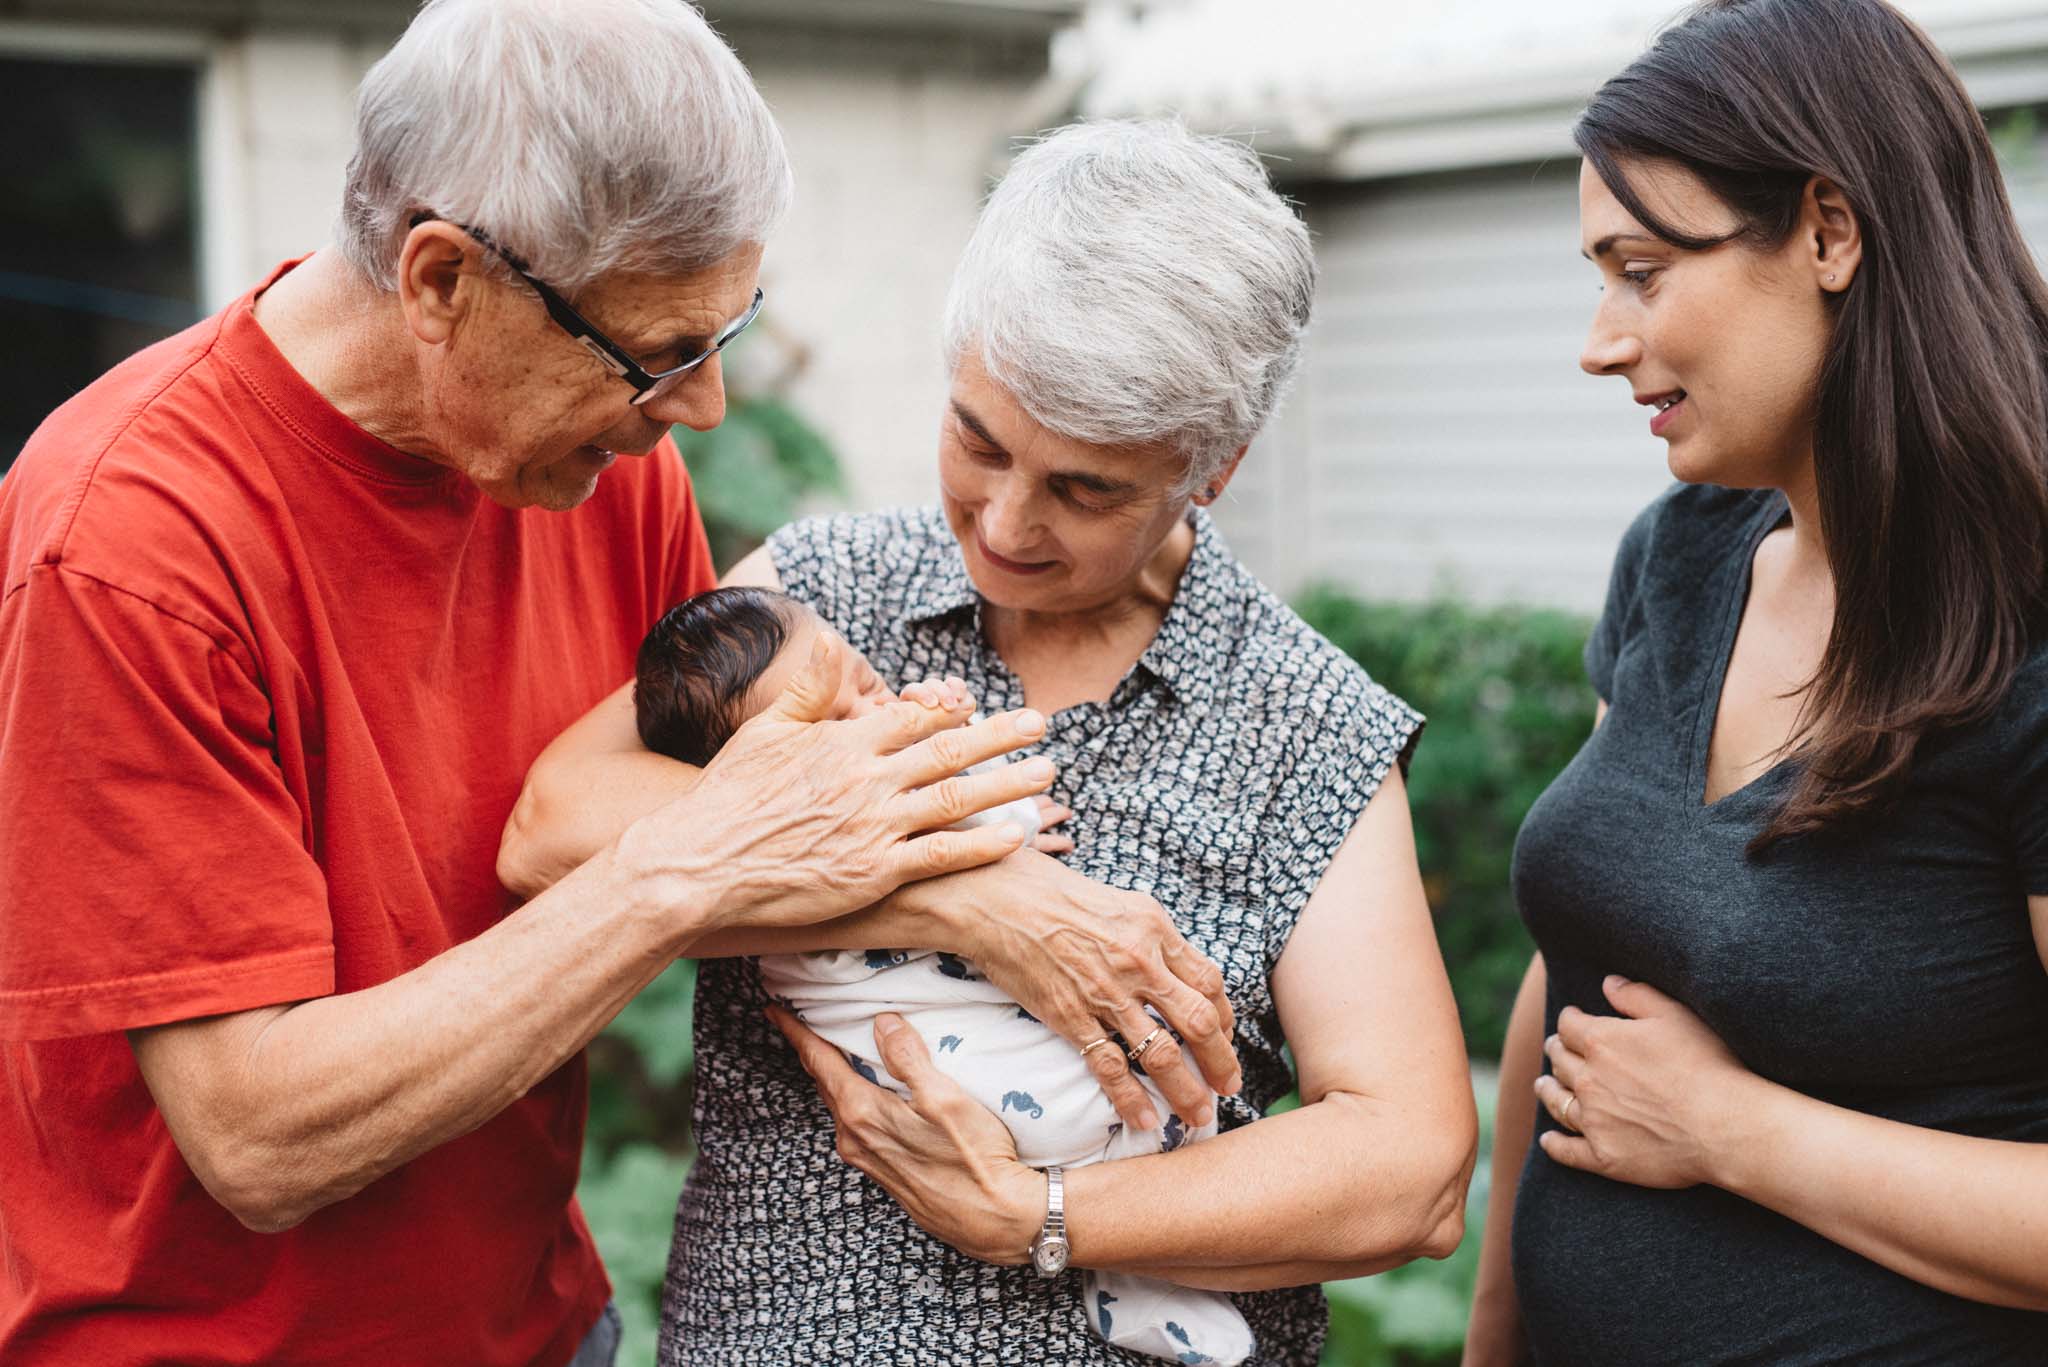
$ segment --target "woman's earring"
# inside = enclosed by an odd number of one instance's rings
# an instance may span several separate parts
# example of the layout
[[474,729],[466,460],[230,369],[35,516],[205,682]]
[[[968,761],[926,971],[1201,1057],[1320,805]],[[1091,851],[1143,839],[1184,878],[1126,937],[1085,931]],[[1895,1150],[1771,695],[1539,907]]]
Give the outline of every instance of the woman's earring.
[[1201,492],[1203,502],[1212,502],[1218,495],[1220,491],[1213,485],[1205,487]]
[[1831,284],[1835,283],[1837,277],[1835,274],[1831,274],[1826,277],[1827,283]]

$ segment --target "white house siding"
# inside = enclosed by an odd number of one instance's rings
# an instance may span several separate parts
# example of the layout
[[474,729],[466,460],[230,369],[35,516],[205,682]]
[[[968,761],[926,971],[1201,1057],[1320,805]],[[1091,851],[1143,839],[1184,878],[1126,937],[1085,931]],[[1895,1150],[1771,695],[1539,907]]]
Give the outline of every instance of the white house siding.
[[[1586,376],[1576,364],[1598,295],[1596,273],[1579,257],[1575,158],[1443,176],[1300,189],[1317,242],[1323,278],[1300,382],[1268,435],[1255,445],[1217,516],[1241,555],[1274,587],[1288,593],[1311,581],[1330,581],[1375,598],[1415,600],[1439,593],[1597,610],[1615,546],[1633,514],[1670,482],[1663,446],[1619,379]],[[2038,141],[2015,160],[2007,182],[2023,229],[2040,255],[2048,240],[2048,149]]]
[[1288,592],[1310,580],[1331,580],[1378,598],[1416,599],[1440,593],[1594,607],[1604,587],[1608,555],[1633,513],[1669,481],[1662,450],[1622,382],[1583,375],[1576,363],[1597,296],[1595,272],[1578,255],[1575,163],[1318,190],[1309,209],[1323,274],[1301,377],[1273,434],[1255,447],[1218,516],[1240,552],[1275,587]]
[[279,261],[311,251],[331,239],[346,163],[353,146],[352,98],[356,84],[399,32],[394,29],[361,35],[304,30],[258,31],[220,41],[210,65],[202,195],[209,266],[205,274],[208,306],[218,308],[246,290]]
[[[1282,592],[1325,579],[1374,597],[1415,599],[1439,592],[1597,609],[1615,545],[1631,514],[1668,482],[1663,452],[1620,382],[1581,376],[1575,362],[1595,301],[1593,272],[1578,259],[1571,121],[1587,97],[1681,8],[1674,0],[1450,0],[1405,8],[1380,0],[1191,0],[1141,9],[1102,0],[1054,48],[1054,71],[1075,87],[1074,107],[1101,116],[1179,112],[1200,129],[1251,136],[1307,205],[1325,275],[1301,384],[1219,509],[1219,519],[1251,566]],[[1975,99],[1993,112],[2048,101],[2048,10],[2037,0],[1904,0],[1953,59]],[[2048,245],[2048,195],[2039,145],[2013,168],[2014,201],[2030,241]]]

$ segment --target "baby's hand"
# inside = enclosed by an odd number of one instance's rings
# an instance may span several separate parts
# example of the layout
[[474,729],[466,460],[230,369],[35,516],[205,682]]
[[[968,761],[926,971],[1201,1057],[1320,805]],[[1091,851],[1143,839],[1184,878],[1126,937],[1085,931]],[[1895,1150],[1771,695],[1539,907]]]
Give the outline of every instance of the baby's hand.
[[1040,793],[1037,797],[1040,831],[1032,843],[1033,848],[1050,856],[1071,852],[1076,846],[1071,836],[1053,833],[1052,828],[1066,822],[1074,816],[1074,811]]
[[934,677],[907,685],[900,693],[901,699],[933,707],[942,707],[950,711],[972,712],[974,701],[964,680],[957,677],[940,678]]

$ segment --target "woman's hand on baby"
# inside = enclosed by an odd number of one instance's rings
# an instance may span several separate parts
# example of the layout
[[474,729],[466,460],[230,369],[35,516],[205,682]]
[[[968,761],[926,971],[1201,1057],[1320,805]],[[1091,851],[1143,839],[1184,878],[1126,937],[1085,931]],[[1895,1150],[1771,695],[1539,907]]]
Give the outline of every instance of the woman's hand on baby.
[[779,1007],[767,1013],[789,1041],[833,1115],[838,1156],[879,1183],[926,1232],[974,1258],[997,1264],[1023,1264],[1045,1214],[1045,1176],[1020,1163],[1013,1138],[1004,1123],[935,1067],[925,1042],[898,1015],[878,1015],[875,1030],[878,1052],[887,1069],[912,1092],[908,1101],[860,1076],[837,1050]]
[[1234,1015],[1217,965],[1187,942],[1158,903],[1146,894],[1107,887],[1036,851],[1025,850],[981,870],[911,885],[898,894],[939,926],[934,943],[965,955],[1021,1006],[1084,1053],[1094,1077],[1126,1123],[1145,1130],[1162,1123],[1150,1094],[1133,1074],[1124,1050],[1141,1044],[1158,1026],[1148,1006],[1170,1025],[1143,1053],[1144,1070],[1180,1117],[1199,1126],[1213,1117],[1215,1094],[1235,1094],[1242,1078],[1232,1045]]
[[898,700],[869,715],[827,724],[852,656],[844,644],[821,634],[809,662],[775,701],[742,726],[710,762],[693,791],[628,828],[614,849],[659,914],[677,906],[711,907],[710,927],[798,925],[834,918],[877,902],[905,883],[988,864],[1021,848],[1028,836],[1013,823],[958,831],[946,829],[968,815],[1043,792],[1055,777],[1052,763],[1042,758],[965,775],[967,767],[1035,742],[1044,734],[1043,716],[1026,709],[971,724],[964,686],[928,701]]

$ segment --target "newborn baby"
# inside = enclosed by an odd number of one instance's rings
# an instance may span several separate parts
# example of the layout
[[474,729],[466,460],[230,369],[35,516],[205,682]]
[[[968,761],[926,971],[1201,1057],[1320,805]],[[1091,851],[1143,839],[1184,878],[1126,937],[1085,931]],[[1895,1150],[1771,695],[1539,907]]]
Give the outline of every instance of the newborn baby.
[[[1189,1126],[1175,1115],[1159,1090],[1139,1074],[1165,1124],[1145,1132],[1126,1129],[1073,1045],[1046,1027],[958,956],[938,951],[893,949],[760,956],[763,988],[838,1049],[865,1078],[908,1096],[875,1053],[873,1018],[882,1011],[899,1012],[932,1049],[935,1064],[1010,1127],[1022,1161],[1034,1167],[1073,1166],[1173,1149],[1215,1133],[1215,1125]],[[673,608],[649,633],[638,654],[635,702],[639,734],[650,749],[702,767],[745,721],[768,706],[801,667],[824,624],[811,610],[785,595],[754,588],[721,588],[694,597]],[[1083,1298],[1091,1326],[1104,1339],[1125,1348],[1188,1364],[1242,1362],[1252,1349],[1252,1332],[1228,1296],[1121,1273],[1087,1271]],[[1016,823],[1050,854],[1073,848],[1065,838],[1040,829],[1067,814],[1043,799],[1010,803],[961,824]],[[877,710],[897,698],[857,653],[832,715],[842,719]],[[934,680],[925,689],[951,691]]]

